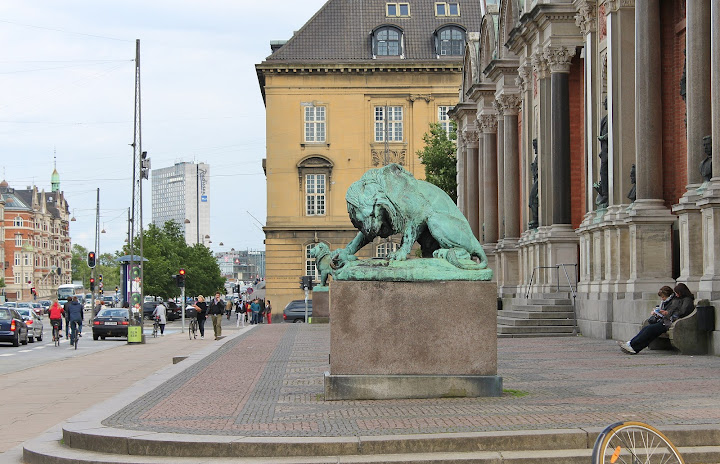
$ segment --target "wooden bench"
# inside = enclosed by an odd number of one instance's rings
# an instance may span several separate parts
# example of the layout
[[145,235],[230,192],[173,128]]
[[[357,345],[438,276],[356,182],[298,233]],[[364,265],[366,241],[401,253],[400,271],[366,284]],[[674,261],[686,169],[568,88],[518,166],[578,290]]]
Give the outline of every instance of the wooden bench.
[[[705,330],[700,330],[698,324],[698,312],[696,307],[690,314],[673,322],[668,331],[657,338],[650,343],[649,349],[654,350],[667,350],[676,349],[685,355],[696,355],[708,353],[708,334]],[[647,325],[647,320],[643,325]]]

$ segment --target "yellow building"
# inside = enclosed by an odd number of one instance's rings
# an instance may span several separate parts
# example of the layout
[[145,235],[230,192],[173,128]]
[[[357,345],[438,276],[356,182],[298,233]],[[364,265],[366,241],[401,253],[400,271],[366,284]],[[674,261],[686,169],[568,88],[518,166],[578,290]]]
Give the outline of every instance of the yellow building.
[[[299,283],[301,275],[316,275],[314,263],[307,253],[317,242],[325,242],[332,249],[343,247],[357,234],[347,215],[345,192],[366,170],[395,162],[401,164],[418,178],[424,178],[424,168],[416,154],[424,146],[422,138],[432,122],[441,122],[449,128],[448,110],[457,102],[462,76],[462,62],[467,32],[480,30],[480,2],[468,0],[453,2],[416,1],[405,3],[391,3],[375,0],[329,0],[289,41],[270,44],[274,53],[256,67],[266,109],[267,153],[264,167],[267,179],[266,262],[267,297],[279,311],[290,301],[305,297]],[[360,257],[382,256],[396,248],[400,240],[393,237],[367,246],[359,253]]]

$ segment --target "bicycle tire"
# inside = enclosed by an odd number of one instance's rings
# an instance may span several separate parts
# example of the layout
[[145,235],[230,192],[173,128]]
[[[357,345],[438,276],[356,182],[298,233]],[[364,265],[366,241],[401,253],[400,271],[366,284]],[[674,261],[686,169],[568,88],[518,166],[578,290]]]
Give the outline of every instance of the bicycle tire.
[[618,422],[607,427],[597,438],[592,453],[592,464],[629,464],[639,462],[646,464],[660,463],[665,464],[684,464],[684,460],[675,446],[662,432],[647,424],[635,421]]
[[193,339],[192,334],[193,330],[192,332],[192,324],[191,322],[188,328],[188,333],[190,341],[191,340]]

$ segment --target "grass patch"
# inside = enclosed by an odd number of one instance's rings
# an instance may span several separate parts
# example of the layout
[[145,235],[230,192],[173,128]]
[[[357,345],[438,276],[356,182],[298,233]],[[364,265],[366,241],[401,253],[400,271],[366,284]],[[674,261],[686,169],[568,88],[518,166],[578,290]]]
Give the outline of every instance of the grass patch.
[[515,397],[523,397],[529,395],[529,392],[520,390],[508,389],[503,389],[503,394],[506,394]]

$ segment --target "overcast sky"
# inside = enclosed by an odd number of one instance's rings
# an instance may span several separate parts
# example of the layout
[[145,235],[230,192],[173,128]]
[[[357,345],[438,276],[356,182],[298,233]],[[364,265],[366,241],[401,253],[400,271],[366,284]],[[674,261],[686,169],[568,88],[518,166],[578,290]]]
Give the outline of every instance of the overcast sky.
[[[265,113],[254,66],[270,54],[269,41],[288,39],[324,4],[325,0],[54,0],[3,0],[0,4],[0,139],[0,173],[11,187],[23,189],[33,184],[50,192],[50,178],[53,168],[53,153],[57,153],[57,167],[71,212],[78,221],[69,223],[72,242],[92,249],[94,240],[96,189],[100,187],[100,227],[107,231],[100,238],[100,253],[119,251],[127,235],[127,208],[131,205],[134,80],[135,38],[141,42],[142,142],[154,168],[168,167],[179,161],[198,161],[210,163],[211,247],[215,252],[233,249],[263,249],[264,235],[252,215],[264,224],[266,216],[266,184],[260,161],[265,157]],[[151,222],[150,180],[143,182],[144,224]]]

